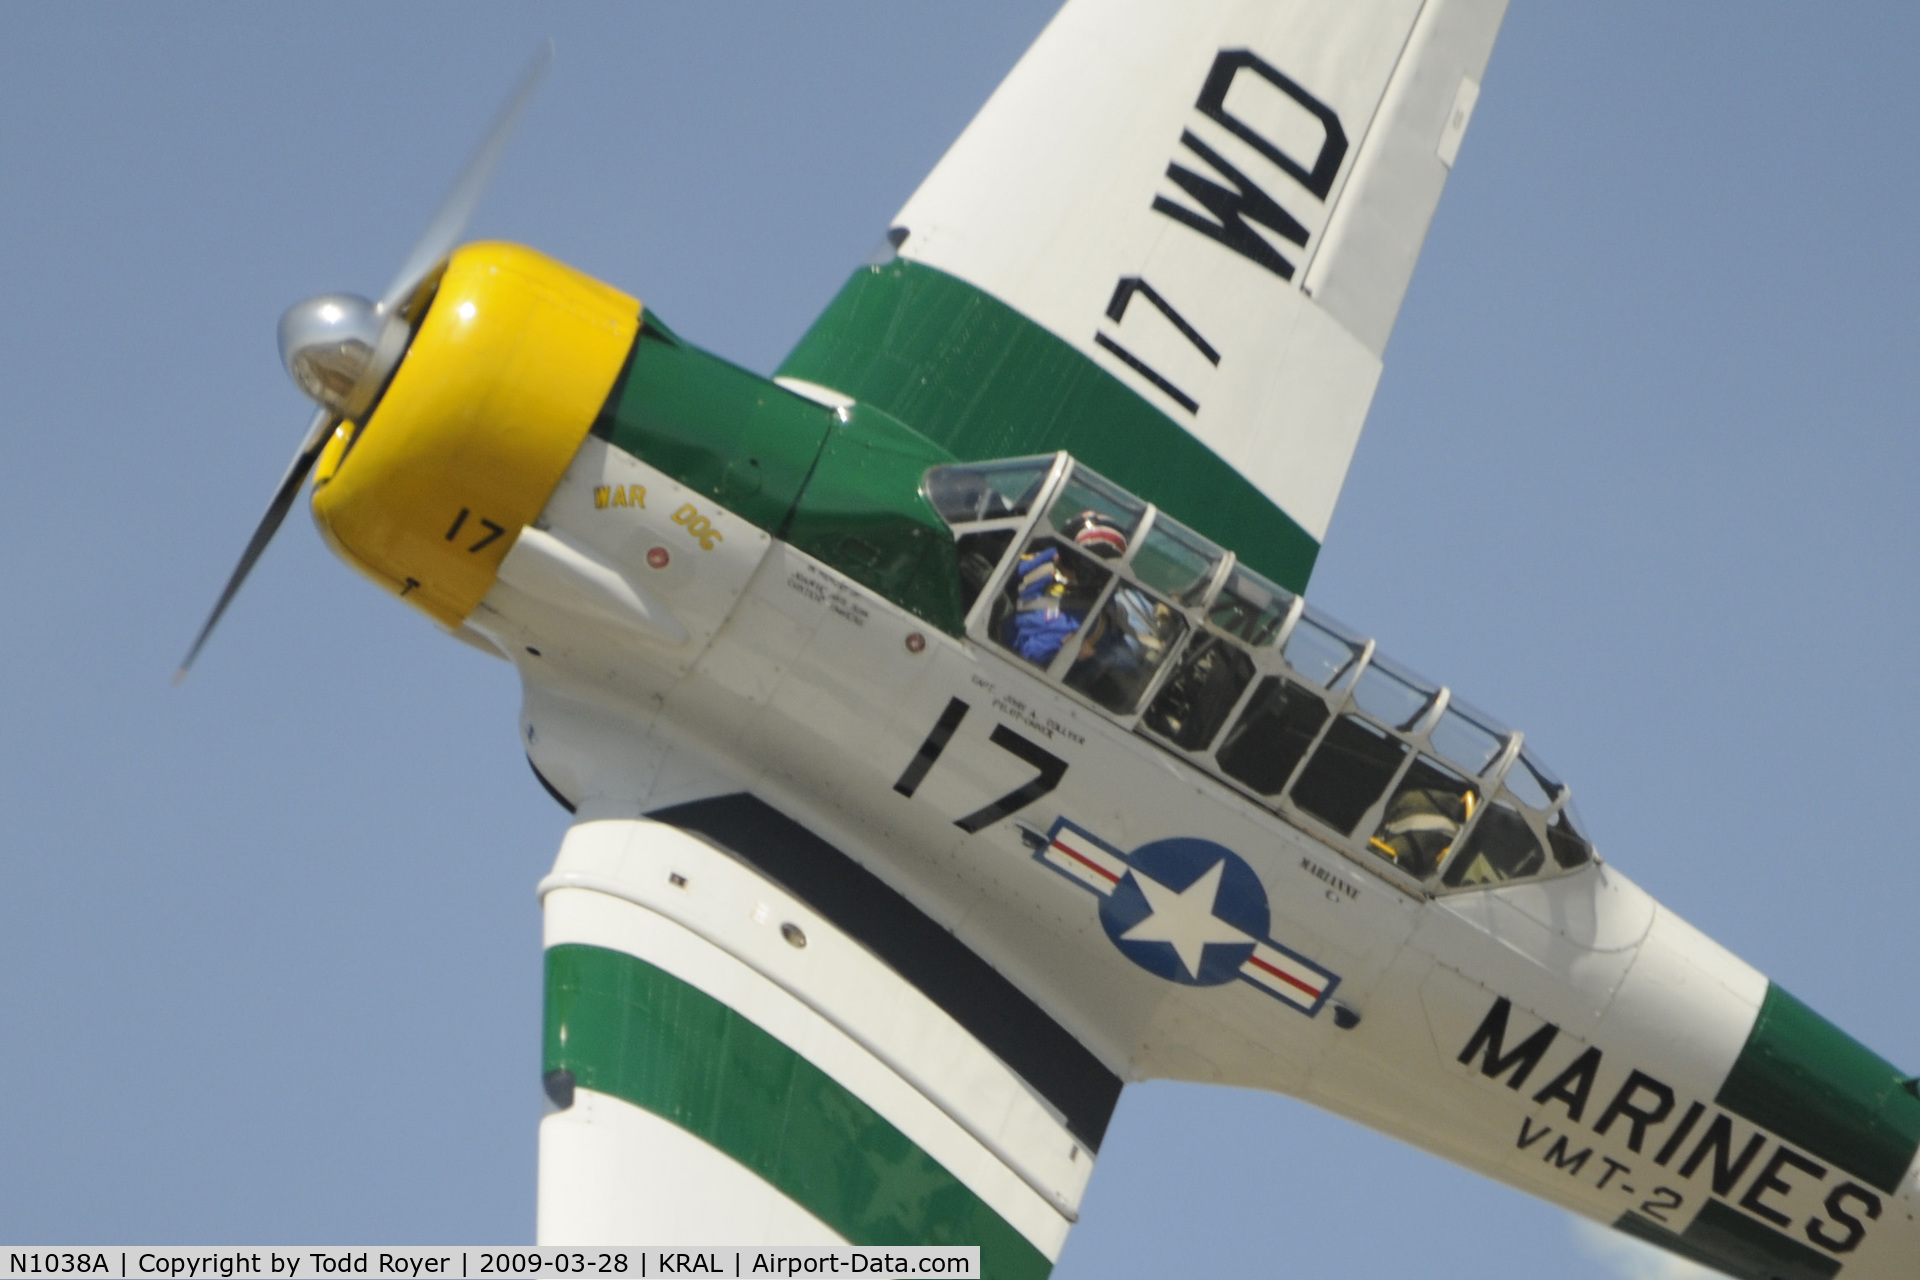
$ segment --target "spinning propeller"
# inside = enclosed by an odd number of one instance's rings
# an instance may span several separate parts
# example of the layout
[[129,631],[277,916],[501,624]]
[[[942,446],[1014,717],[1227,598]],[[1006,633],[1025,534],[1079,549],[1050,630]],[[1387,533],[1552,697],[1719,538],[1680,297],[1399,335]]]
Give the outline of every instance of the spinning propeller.
[[540,48],[493,126],[378,303],[353,294],[324,294],[293,305],[278,323],[281,357],[296,384],[319,405],[301,444],[211,612],[175,674],[176,683],[184,677],[247,576],[279,528],[335,428],[343,421],[355,421],[370,407],[406,349],[411,327],[402,307],[425,279],[456,245],[511,135],[553,57],[551,39]]

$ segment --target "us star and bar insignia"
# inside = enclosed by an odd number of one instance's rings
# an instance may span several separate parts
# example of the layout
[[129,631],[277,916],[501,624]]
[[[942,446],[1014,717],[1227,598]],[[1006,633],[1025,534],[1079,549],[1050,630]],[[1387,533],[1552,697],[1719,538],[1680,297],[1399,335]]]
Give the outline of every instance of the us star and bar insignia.
[[1246,862],[1222,844],[1197,838],[1181,837],[1152,841],[1127,854],[1063,817],[1052,826],[1048,843],[1034,855],[1037,860],[1100,898],[1100,922],[1110,938],[1126,958],[1160,977],[1186,985],[1211,986],[1241,980],[1309,1016],[1317,1015],[1340,980],[1337,975],[1269,937],[1270,911],[1264,888]]

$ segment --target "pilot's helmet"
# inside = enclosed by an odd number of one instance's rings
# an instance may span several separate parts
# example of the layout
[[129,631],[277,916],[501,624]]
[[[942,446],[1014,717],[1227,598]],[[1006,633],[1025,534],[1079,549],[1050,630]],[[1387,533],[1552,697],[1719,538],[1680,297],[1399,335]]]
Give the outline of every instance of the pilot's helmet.
[[1103,559],[1113,560],[1123,557],[1127,551],[1128,543],[1125,533],[1107,517],[1097,511],[1087,510],[1069,519],[1061,529],[1079,547]]

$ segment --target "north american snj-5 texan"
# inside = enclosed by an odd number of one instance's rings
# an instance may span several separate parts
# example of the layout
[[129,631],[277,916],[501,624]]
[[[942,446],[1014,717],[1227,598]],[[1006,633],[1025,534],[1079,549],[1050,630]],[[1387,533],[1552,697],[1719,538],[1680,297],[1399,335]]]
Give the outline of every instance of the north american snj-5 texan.
[[327,294],[292,308],[280,327],[287,367],[320,409],[189,662],[310,477],[313,517],[337,554],[456,638],[514,664],[525,694],[517,732],[540,783],[575,816],[543,892],[546,980],[538,1229],[543,1242],[977,1244],[993,1278],[1045,1276],[1069,1235],[1123,1085],[1160,1077],[1293,1094],[1693,1260],[1751,1280],[1910,1280],[1920,1273],[1918,1084],[1670,911],[1597,854],[1562,782],[1526,737],[1302,599],[1382,369],[1382,354],[1475,103],[1504,0],[1070,0],[896,217],[883,239],[769,380],[696,348],[628,294],[518,245],[455,242],[544,63],[540,61],[381,300]]

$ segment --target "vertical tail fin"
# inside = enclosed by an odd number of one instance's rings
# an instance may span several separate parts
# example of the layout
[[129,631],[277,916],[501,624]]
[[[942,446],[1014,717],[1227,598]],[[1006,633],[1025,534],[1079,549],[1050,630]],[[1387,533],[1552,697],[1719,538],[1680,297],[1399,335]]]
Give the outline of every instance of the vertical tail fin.
[[1381,370],[1381,357],[1472,110],[1505,0],[1200,0],[1175,6],[1133,0],[1071,0],[900,212],[889,238],[896,256],[861,270],[790,356],[781,371],[878,405],[966,459],[1066,449],[1298,589],[1324,536]]

